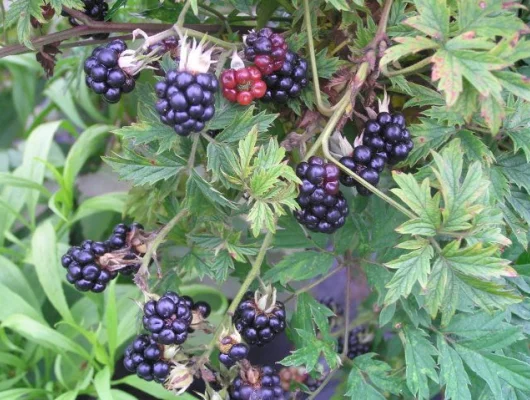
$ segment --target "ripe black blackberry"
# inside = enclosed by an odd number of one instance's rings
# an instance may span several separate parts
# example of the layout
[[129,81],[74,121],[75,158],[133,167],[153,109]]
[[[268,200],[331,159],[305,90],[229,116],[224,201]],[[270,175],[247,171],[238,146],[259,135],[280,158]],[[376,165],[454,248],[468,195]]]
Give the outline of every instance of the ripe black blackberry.
[[244,39],[245,46],[244,55],[247,60],[253,62],[263,75],[268,75],[275,71],[281,69],[287,55],[288,49],[287,44],[282,36],[273,32],[270,28],[263,28],[258,31],[251,31]]
[[181,56],[178,69],[167,71],[164,80],[158,82],[155,86],[155,91],[158,98],[156,105],[162,123],[172,126],[177,134],[181,136],[187,136],[194,132],[199,132],[203,130],[207,122],[212,119],[215,113],[215,94],[218,90],[219,84],[215,75],[208,72],[211,62],[211,50],[203,53],[201,46],[195,43],[192,49],[188,43],[184,41],[181,45]]
[[[108,3],[104,0],[82,0],[84,7],[83,13],[95,21],[104,21],[108,11]],[[96,33],[98,34],[84,35],[81,37],[85,38],[89,38],[91,37],[98,40],[103,40],[109,37],[109,33]],[[67,12],[63,11],[60,15],[67,16],[70,24],[75,27],[80,25],[78,21],[74,17],[70,16]]]
[[[228,350],[222,349],[219,355],[219,361],[223,364],[228,368],[232,367],[236,362],[247,358],[249,353],[249,348],[246,344],[242,343],[238,343],[234,344],[228,344],[229,348]],[[226,346],[223,344],[222,342],[222,346]]]
[[239,376],[234,379],[230,388],[230,398],[234,400],[283,400],[287,399],[281,386],[280,378],[272,366],[267,366],[257,367],[249,366],[247,368],[243,368]]
[[268,292],[262,294],[258,291],[254,293],[248,291],[239,305],[233,317],[233,322],[236,329],[242,336],[248,344],[261,346],[272,341],[277,335],[285,330],[286,324],[286,315],[283,303],[276,301],[276,290],[271,288]]
[[268,102],[285,103],[291,98],[296,98],[300,96],[302,91],[308,84],[308,66],[307,61],[292,51],[288,51],[284,62],[281,68],[273,73],[263,78],[267,86],[267,90],[265,94],[262,98],[263,101]]
[[193,300],[187,296],[179,296],[176,292],[168,291],[157,300],[151,300],[145,303],[143,310],[144,310],[143,324],[145,329],[152,333],[152,337],[156,342],[167,345],[172,344],[183,344],[187,338],[193,318],[192,310],[194,306]]
[[311,231],[331,234],[344,225],[345,219],[349,212],[349,209],[346,201],[339,189],[339,180],[340,170],[336,165],[329,163],[324,163],[324,160],[318,157],[311,157],[307,162],[303,162],[298,165],[296,169],[297,176],[303,181],[299,188],[299,195],[296,200],[302,209],[293,213],[300,224],[305,226]]
[[170,369],[170,364],[164,358],[164,346],[157,343],[148,335],[143,334],[137,336],[127,348],[125,352],[124,363],[125,368],[131,372],[135,372],[141,378],[147,381],[155,381],[159,383],[163,383],[169,375]]
[[145,253],[145,245],[143,241],[143,228],[140,224],[134,223],[129,226],[120,223],[114,227],[113,234],[104,242],[86,240],[79,246],[73,246],[61,257],[61,263],[67,270],[66,279],[81,291],[92,291],[98,293],[105,289],[109,281],[115,278],[119,272],[128,275],[137,271],[141,264],[140,259]]
[[[350,331],[348,339],[348,350],[347,357],[353,360],[356,357],[370,352],[373,338],[373,335],[369,333],[365,324],[360,326],[356,327]],[[338,338],[338,353],[341,354],[344,348],[343,342],[343,338],[342,336]]]
[[84,70],[86,74],[86,85],[96,93],[102,95],[105,100],[110,103],[115,103],[120,100],[122,93],[130,93],[135,87],[135,81],[138,75],[132,76],[127,73],[120,65],[120,55],[127,50],[127,44],[122,40],[117,39],[108,43],[104,46],[99,46],[94,49],[90,57],[87,58],[84,63]]
[[[365,145],[360,145],[354,148],[353,153],[351,157],[347,156],[343,157],[339,160],[343,165],[374,186],[377,186],[380,178],[380,173],[384,168],[386,161],[385,156],[375,152],[373,147]],[[372,193],[363,186],[356,182],[352,177],[341,171],[340,176],[340,182],[344,185],[350,187],[355,186],[359,194],[366,196],[370,195]]]
[[406,159],[408,155],[414,146],[410,133],[406,127],[406,122],[402,113],[395,113],[391,114],[385,111],[383,111],[378,114],[376,119],[368,120],[365,125],[363,140],[364,144],[372,148],[378,154],[382,156],[386,155],[389,164],[395,164]]

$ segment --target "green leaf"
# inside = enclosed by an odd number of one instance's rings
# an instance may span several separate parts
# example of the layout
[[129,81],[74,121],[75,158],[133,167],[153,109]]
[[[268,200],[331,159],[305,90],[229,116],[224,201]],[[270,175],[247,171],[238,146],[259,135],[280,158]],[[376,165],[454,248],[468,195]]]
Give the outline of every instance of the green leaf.
[[274,282],[279,282],[284,285],[292,281],[304,280],[313,278],[319,275],[326,274],[332,266],[335,259],[334,255],[329,253],[313,251],[304,251],[290,254],[285,256],[274,268],[270,270],[264,275],[263,280]]
[[94,386],[98,395],[98,398],[102,400],[114,400],[111,391],[111,386],[110,381],[111,377],[109,367],[107,366],[101,370],[95,375],[94,380]]
[[257,28],[260,29],[264,27],[269,21],[272,16],[279,6],[278,1],[274,0],[263,0],[258,3],[256,10],[257,20]]
[[530,196],[527,192],[520,191],[513,189],[510,193],[506,198],[506,199],[514,209],[519,215],[519,216],[523,218],[527,224],[530,224]]
[[2,266],[0,269],[0,282],[12,291],[22,297],[34,310],[40,310],[41,304],[39,300],[37,300],[35,290],[28,282],[25,275],[19,267],[3,256],[0,256],[0,265]]
[[[163,386],[155,382],[149,382],[142,379],[135,375],[129,375],[119,381],[122,383],[135,388],[144,392],[161,400],[174,400],[176,397],[174,393],[165,389]],[[196,397],[187,393],[183,393],[178,396],[178,400],[196,400]]]
[[112,132],[115,134],[122,137],[127,140],[133,140],[135,145],[147,144],[157,140],[159,144],[158,154],[170,150],[173,145],[178,139],[173,128],[165,124],[152,122],[141,121],[137,123],[133,123],[129,126],[125,126],[115,130]]
[[384,56],[381,58],[380,65],[386,65],[398,60],[402,57],[410,54],[414,54],[424,50],[437,48],[439,44],[431,39],[421,36],[417,36],[413,37],[399,37],[394,39],[394,41],[398,42],[398,45],[394,45],[385,50]]
[[437,340],[437,346],[440,353],[439,359],[440,369],[440,384],[445,385],[445,395],[447,399],[460,400],[471,400],[471,394],[469,390],[470,381],[467,373],[464,367],[462,360],[456,351],[446,343],[445,339],[442,335],[438,335]]
[[28,317],[45,324],[45,321],[41,313],[39,308],[35,308],[30,304],[27,301],[21,294],[14,291],[3,283],[0,283],[0,300],[3,305],[0,309],[0,322],[15,314],[22,314]]
[[319,77],[325,79],[330,79],[338,70],[345,63],[339,59],[341,58],[335,57],[328,57],[327,54],[328,50],[329,49],[325,48],[316,54],[316,62],[318,74]]
[[64,273],[57,256],[57,241],[54,227],[50,221],[46,221],[38,226],[32,237],[32,261],[35,267],[39,281],[49,301],[64,319],[70,322],[74,321],[64,294],[62,284]]
[[124,211],[127,198],[127,192],[113,192],[89,198],[82,202],[71,221],[72,223],[77,221],[94,215],[95,214],[106,211],[112,211],[121,215]]
[[332,369],[336,368],[340,361],[340,357],[336,352],[334,340],[326,341],[319,340],[309,332],[301,330],[297,330],[298,335],[300,336],[305,344],[303,347],[291,352],[291,354],[283,359],[280,363],[285,366],[304,366],[307,372],[311,372],[319,364],[319,360],[322,354],[323,355],[329,367]]
[[406,375],[407,385],[412,394],[422,399],[429,399],[429,379],[438,383],[438,376],[435,368],[436,364],[432,356],[439,355],[436,349],[430,342],[426,333],[422,330],[407,326],[403,327],[406,367]]
[[124,155],[118,155],[114,157],[104,157],[105,162],[111,166],[119,175],[120,179],[132,181],[136,185],[151,185],[162,180],[167,180],[176,176],[186,165],[185,160],[178,156],[169,152],[164,152],[163,154],[155,155],[147,152],[144,156],[136,154],[129,150],[125,150]]
[[201,198],[216,206],[225,207],[235,209],[236,205],[231,201],[227,199],[194,170],[192,170],[187,183],[186,189],[188,205],[192,211],[200,212],[203,205],[194,201],[198,193]]
[[497,99],[487,96],[480,96],[481,111],[481,115],[484,119],[492,134],[496,134],[498,133],[505,115],[505,107],[503,103]]
[[498,160],[497,165],[501,172],[507,177],[509,181],[521,188],[527,189],[526,191],[530,192],[530,170],[528,167],[528,163],[524,155],[517,155],[504,157]]
[[27,339],[31,341],[55,352],[72,352],[77,354],[86,360],[90,360],[91,356],[79,345],[57,331],[43,324],[24,315],[19,314],[15,314],[3,321],[1,327],[11,329]]
[[478,161],[490,165],[494,160],[495,162],[495,157],[489,148],[485,144],[483,141],[476,136],[470,131],[466,130],[462,130],[455,136],[460,139],[464,154],[472,161]]
[[350,9],[346,0],[324,0],[336,9],[340,11],[346,11],[350,10]]
[[402,393],[402,387],[401,380],[396,376],[391,374],[391,367],[386,363],[373,358],[377,355],[373,353],[368,353],[356,357],[353,361],[353,365],[348,376],[346,396],[349,396],[353,400],[361,399],[365,400],[382,400],[386,399],[385,392],[389,392],[398,395]]
[[430,261],[433,256],[433,248],[425,243],[422,248],[406,254],[391,262],[384,264],[389,268],[397,270],[390,281],[386,286],[388,289],[385,299],[385,305],[396,302],[400,297],[408,297],[417,281],[423,287],[427,286],[427,281],[430,270]]
[[110,360],[113,361],[118,342],[118,314],[115,293],[115,285],[116,287],[115,281],[108,285],[106,292],[105,319],[107,334],[108,349]]
[[414,3],[419,14],[420,15],[408,18],[404,23],[438,40],[442,40],[447,38],[449,34],[449,9],[446,4],[446,0],[415,0]]
[[254,116],[253,113],[255,108],[252,106],[246,109],[244,113],[238,113],[230,124],[224,127],[224,129],[220,134],[215,137],[216,141],[231,143],[239,141],[245,138],[256,125],[258,132],[266,132],[278,115],[276,114],[268,114],[264,111]]

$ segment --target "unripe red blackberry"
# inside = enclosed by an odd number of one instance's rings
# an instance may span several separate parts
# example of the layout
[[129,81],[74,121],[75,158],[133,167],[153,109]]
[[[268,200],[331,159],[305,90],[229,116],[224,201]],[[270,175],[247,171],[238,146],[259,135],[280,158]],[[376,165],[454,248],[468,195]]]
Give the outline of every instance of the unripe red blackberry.
[[234,400],[284,400],[287,398],[284,393],[279,376],[271,366],[256,367],[252,366],[241,371],[240,375],[235,378],[230,388],[230,398]]
[[[104,21],[108,11],[108,3],[104,0],[82,0],[84,7],[84,14],[91,18],[92,20],[97,21]],[[91,37],[97,40],[103,40],[109,37],[109,33],[99,33],[95,34],[87,35],[82,35],[83,38],[89,38]],[[80,25],[78,21],[73,17],[66,12],[62,10],[61,15],[68,16],[68,20],[70,24],[75,27]]]
[[287,56],[288,47],[283,37],[279,34],[275,33],[269,28],[263,28],[258,31],[252,31],[244,38],[245,48],[244,54],[246,59],[254,63],[263,75],[269,75],[274,71],[280,70]]
[[272,341],[277,335],[285,330],[286,324],[286,315],[283,303],[276,301],[276,294],[275,289],[271,289],[271,291],[264,294],[251,292],[247,292],[243,300],[239,305],[233,317],[233,322],[235,327],[248,344],[261,346]]
[[339,189],[339,181],[340,171],[338,167],[331,163],[324,163],[324,160],[318,157],[311,157],[307,162],[303,162],[298,165],[296,169],[297,176],[303,181],[299,188],[299,194],[297,201],[301,208],[293,214],[300,223],[312,231],[324,233],[332,233],[344,225],[345,219],[349,212],[347,203]]
[[134,372],[141,378],[147,381],[155,381],[162,384],[168,377],[170,370],[170,365],[168,361],[164,359],[164,346],[157,343],[148,335],[143,334],[137,336],[127,348],[125,352],[124,363],[125,368],[130,372]]

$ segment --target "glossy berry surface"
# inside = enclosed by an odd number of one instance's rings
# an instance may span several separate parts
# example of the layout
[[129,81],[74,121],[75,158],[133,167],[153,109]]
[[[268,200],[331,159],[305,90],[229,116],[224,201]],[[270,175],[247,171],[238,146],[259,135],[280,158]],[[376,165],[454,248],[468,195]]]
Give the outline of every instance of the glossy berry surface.
[[162,346],[157,343],[148,335],[143,334],[135,337],[131,344],[126,348],[124,359],[124,366],[129,372],[134,372],[141,378],[147,381],[155,381],[161,383],[165,381],[170,371],[170,366],[168,362],[164,360],[163,355],[164,350]]
[[[360,145],[355,147],[352,156],[346,156],[339,159],[340,163],[374,186],[378,184],[380,177],[379,173],[383,170],[386,163],[386,159],[382,157],[372,148],[366,145]],[[340,182],[347,187],[355,187],[360,195],[367,196],[371,194],[371,192],[359,183],[352,177],[344,172],[341,171]]]
[[239,305],[233,317],[233,324],[248,344],[261,346],[272,341],[277,335],[285,330],[286,324],[286,315],[283,303],[277,302],[271,309],[265,310],[261,310],[256,303],[252,292],[247,292],[243,300]]
[[[104,21],[108,11],[108,3],[104,0],[82,0],[84,6],[83,13],[95,21]],[[96,33],[98,34],[86,35],[81,36],[84,38],[89,38],[91,37],[98,40],[103,40],[109,37],[109,33]],[[70,24],[75,27],[80,25],[78,21],[67,13],[65,12],[60,13],[64,16],[68,16],[68,20]]]
[[264,96],[267,88],[265,83],[262,79],[262,75],[259,69],[255,66],[251,66],[240,69],[230,69],[223,71],[220,78],[223,96],[228,100],[232,102],[236,102],[243,106],[248,105],[255,99],[258,99]]
[[311,231],[323,233],[332,233],[344,225],[345,219],[349,212],[347,203],[339,189],[340,170],[334,164],[328,163],[324,163],[324,160],[318,157],[311,157],[307,162],[303,162],[298,165],[296,169],[297,176],[303,181],[299,188],[299,195],[296,200],[300,206],[300,210],[294,212],[294,214],[299,223],[305,226]]
[[246,344],[242,343],[237,343],[232,345],[226,353],[221,352],[219,355],[219,361],[223,364],[228,368],[232,366],[238,361],[240,361],[248,357],[249,352],[249,348]]
[[258,31],[251,31],[245,38],[245,49],[244,51],[245,59],[254,63],[259,70],[265,75],[269,75],[275,71],[281,69],[287,54],[288,48],[287,44],[281,35],[273,32],[270,28],[264,28]]
[[288,51],[284,62],[280,69],[271,74],[264,77],[267,88],[267,90],[262,100],[266,102],[285,103],[290,99],[298,98],[301,94],[303,89],[308,85],[308,62],[294,52]]
[[110,103],[115,103],[119,101],[122,94],[131,92],[135,87],[135,81],[136,77],[129,76],[125,71],[120,68],[119,63],[120,54],[127,49],[127,45],[121,40],[117,39],[110,42],[103,46],[98,46],[84,62],[84,70],[86,74],[85,84],[96,93],[102,95],[105,100]]
[[[353,360],[356,357],[370,352],[371,348],[371,341],[367,341],[365,338],[367,331],[366,326],[362,325],[351,330],[348,337],[348,350],[347,357]],[[343,349],[343,337],[338,337],[338,354],[342,353]]]
[[235,378],[230,387],[230,399],[235,400],[285,400],[287,398],[281,386],[280,378],[273,367],[267,366],[260,367],[255,368],[259,375],[251,382],[240,375]]
[[414,146],[410,133],[406,127],[406,123],[404,115],[400,113],[395,113],[391,114],[386,112],[380,112],[376,119],[370,120],[365,123],[363,143],[379,154],[384,153],[389,164],[395,164],[406,159],[410,153]]
[[214,74],[208,73],[203,73],[193,74],[187,71],[170,70],[165,75],[165,79],[156,83],[155,88],[155,93],[159,99],[156,104],[155,107],[160,116],[161,122],[174,128],[175,132],[180,136],[187,136],[194,132],[199,132],[203,130],[207,122],[212,119],[215,113],[215,93],[217,92],[219,84]]
[[152,339],[161,344],[181,344],[186,341],[193,316],[192,315],[193,303],[192,299],[187,296],[180,296],[174,292],[168,291],[157,300],[151,300],[145,303],[144,308],[143,324],[144,328],[152,334]]

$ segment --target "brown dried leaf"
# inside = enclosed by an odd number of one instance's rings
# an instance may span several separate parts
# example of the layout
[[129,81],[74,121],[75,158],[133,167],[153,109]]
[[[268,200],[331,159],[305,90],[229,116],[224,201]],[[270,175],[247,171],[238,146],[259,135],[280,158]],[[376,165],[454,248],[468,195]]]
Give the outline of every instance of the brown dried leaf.
[[40,63],[44,70],[47,78],[49,78],[54,75],[54,70],[56,63],[56,55],[62,53],[58,47],[61,42],[53,42],[55,43],[48,44],[43,46],[36,55],[36,60]]

